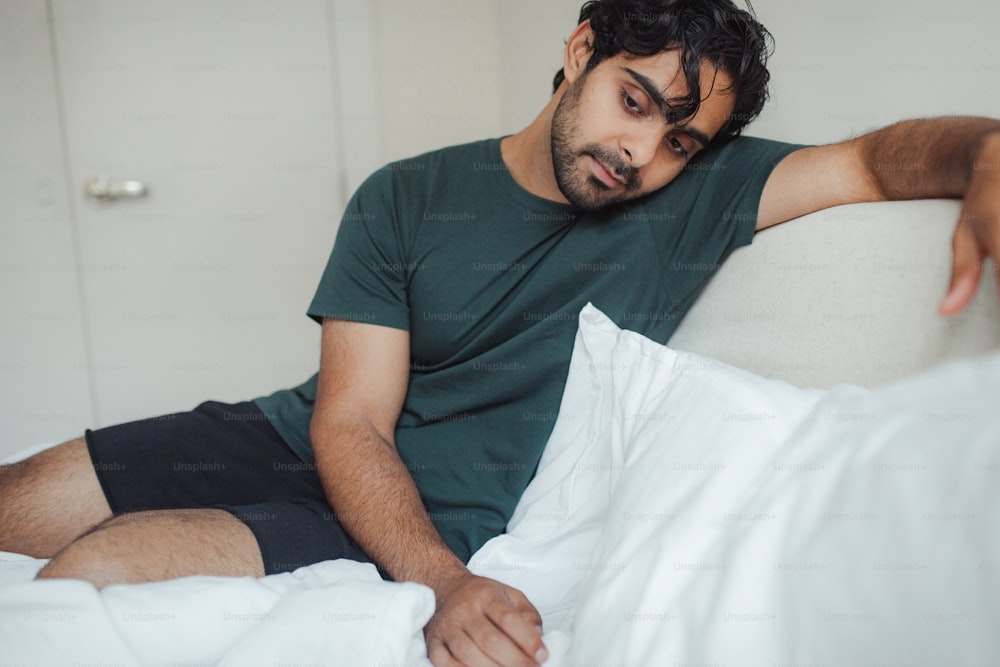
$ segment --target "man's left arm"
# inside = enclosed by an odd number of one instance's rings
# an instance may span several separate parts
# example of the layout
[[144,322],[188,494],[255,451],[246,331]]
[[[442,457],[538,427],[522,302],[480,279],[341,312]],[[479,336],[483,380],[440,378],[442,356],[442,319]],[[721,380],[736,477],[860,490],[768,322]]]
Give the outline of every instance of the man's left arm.
[[766,183],[760,202],[756,227],[757,231],[830,206],[864,202],[932,198],[964,198],[952,241],[953,259],[951,282],[939,312],[949,315],[959,312],[972,300],[981,277],[983,260],[989,256],[1000,267],[1000,121],[986,118],[947,117],[934,119],[904,121],[841,143],[802,149],[789,155],[777,165]]

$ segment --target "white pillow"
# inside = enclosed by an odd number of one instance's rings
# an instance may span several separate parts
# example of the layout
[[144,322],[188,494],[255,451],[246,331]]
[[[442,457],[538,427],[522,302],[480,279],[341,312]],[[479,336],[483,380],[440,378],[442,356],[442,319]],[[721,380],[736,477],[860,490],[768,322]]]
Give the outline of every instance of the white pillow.
[[611,472],[621,461],[613,461],[610,447],[611,383],[610,355],[621,332],[599,311],[589,303],[581,312],[566,385],[557,418],[534,477],[522,496],[508,525],[507,532],[492,539],[473,555],[468,565],[472,572],[499,580],[524,592],[541,614],[547,631],[561,627],[576,602],[578,589],[598,539],[609,501]]
[[[613,411],[619,392],[628,391],[642,395],[646,390],[639,385],[617,387],[615,377],[638,381],[628,373],[636,360],[629,358],[614,359],[612,355],[637,334],[619,329],[605,314],[589,303],[582,309],[567,381],[557,419],[542,456],[537,473],[523,495],[509,523],[507,532],[487,542],[468,562],[472,572],[500,580],[524,592],[540,612],[547,630],[568,629],[582,580],[589,570],[606,566],[591,562],[607,515],[612,481],[620,473],[623,462],[622,438],[613,429],[653,426],[678,419],[678,415]],[[782,433],[809,410],[821,392],[803,392],[776,381],[760,379],[754,390],[760,392],[760,402],[781,414],[769,427]],[[717,362],[687,355],[688,372],[730,383],[719,390],[751,391],[711,371],[723,366]],[[717,420],[739,430],[743,424],[719,414]],[[676,355],[672,350],[656,346],[663,354]],[[746,380],[756,377],[745,373]]]
[[799,389],[687,353],[673,351],[632,332],[621,332],[611,358],[612,448],[624,451],[624,467],[616,478],[607,521],[584,583],[575,620],[571,664],[757,664],[990,664],[1000,657],[1000,539],[1000,420],[996,412],[1000,388],[1000,354],[947,365],[874,391],[845,385],[826,392]]

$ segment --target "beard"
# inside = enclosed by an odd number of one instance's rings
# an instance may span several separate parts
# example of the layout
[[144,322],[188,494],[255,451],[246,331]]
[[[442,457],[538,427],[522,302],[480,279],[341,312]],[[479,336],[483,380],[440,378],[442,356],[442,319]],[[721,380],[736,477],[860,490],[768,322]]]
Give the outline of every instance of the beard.
[[[634,197],[641,187],[641,181],[635,170],[627,166],[619,154],[596,143],[588,143],[577,149],[573,145],[580,141],[579,116],[583,84],[589,73],[585,73],[570,86],[558,104],[553,116],[551,134],[551,151],[557,186],[564,197],[575,207],[585,210],[599,209]],[[592,173],[587,155],[595,158],[617,177],[624,181],[623,185],[610,187]],[[580,166],[582,160],[585,164],[584,168]]]

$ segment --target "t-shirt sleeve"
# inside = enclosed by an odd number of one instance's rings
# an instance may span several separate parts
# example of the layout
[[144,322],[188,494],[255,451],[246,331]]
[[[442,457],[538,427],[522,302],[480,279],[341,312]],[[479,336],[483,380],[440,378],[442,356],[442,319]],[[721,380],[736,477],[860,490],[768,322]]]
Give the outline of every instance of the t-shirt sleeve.
[[696,218],[718,224],[729,232],[729,243],[725,255],[737,248],[751,243],[756,227],[759,206],[764,187],[774,168],[784,157],[806,146],[750,137],[741,137],[732,140],[711,151],[688,166],[689,171],[701,172],[704,177],[697,188],[697,198],[693,205],[697,211]]
[[659,259],[664,290],[668,294],[677,313],[685,313],[711,276],[735,249],[751,243],[756,225],[761,193],[775,166],[786,156],[803,146],[761,139],[740,137],[705,151],[694,158],[676,179],[641,204],[643,208],[634,218],[647,221],[646,227],[654,242]]
[[307,314],[321,324],[323,317],[381,325],[405,330],[409,330],[409,308],[408,304],[405,248],[398,218],[393,207],[390,175],[384,169],[372,175],[359,187],[346,206],[331,254]]

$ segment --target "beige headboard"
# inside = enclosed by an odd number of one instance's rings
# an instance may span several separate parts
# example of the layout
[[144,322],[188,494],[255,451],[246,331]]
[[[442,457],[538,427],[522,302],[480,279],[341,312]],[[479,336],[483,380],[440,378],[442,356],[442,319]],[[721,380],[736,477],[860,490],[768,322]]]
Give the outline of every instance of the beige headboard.
[[970,356],[1000,347],[1000,315],[991,261],[985,265],[983,281],[972,305],[956,317],[944,318],[936,310],[946,290],[950,273],[950,241],[959,210],[959,202],[939,200],[850,205],[828,209],[760,232],[750,247],[736,251],[713,278],[670,342],[671,347],[707,355],[761,374],[804,386],[828,387],[841,381],[873,386],[910,374],[946,359]]

